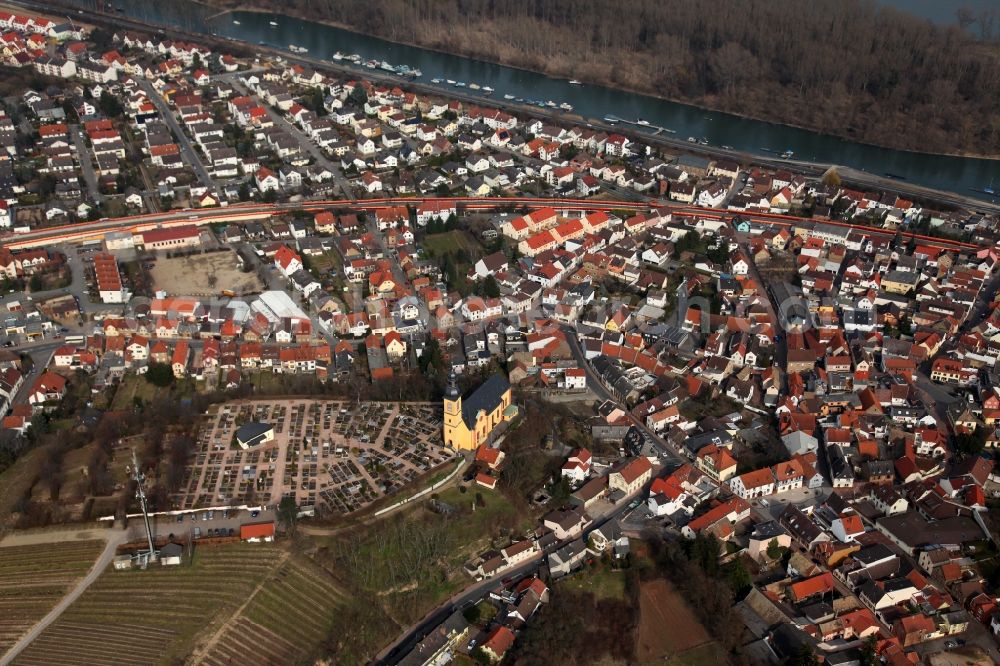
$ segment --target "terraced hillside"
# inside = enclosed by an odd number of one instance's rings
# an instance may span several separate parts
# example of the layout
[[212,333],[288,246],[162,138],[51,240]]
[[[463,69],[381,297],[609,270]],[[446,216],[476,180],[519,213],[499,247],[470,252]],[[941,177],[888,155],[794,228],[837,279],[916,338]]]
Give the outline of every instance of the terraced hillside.
[[[311,652],[325,635],[339,594],[329,578],[320,570],[290,557],[280,545],[229,544],[196,548],[193,562],[174,567],[153,567],[146,571],[105,572],[64,614],[21,654],[14,664],[37,665],[88,665],[149,664],[151,658],[167,664],[188,657],[196,645],[203,652],[195,657],[210,664],[263,664],[292,663]],[[253,644],[268,644],[268,650],[254,654],[231,652],[231,645],[244,646],[249,635],[257,637]]]
[[[325,638],[330,628],[334,608],[345,600],[343,594],[324,571],[304,560],[293,558],[281,564],[239,611],[204,647],[203,654],[195,663],[217,666],[236,664],[243,666],[262,666],[293,663],[308,656],[309,652]],[[246,645],[255,645],[254,651],[246,651]]]
[[76,582],[85,576],[104,547],[104,541],[92,540],[0,548],[0,655],[7,651],[28,629],[45,616]]

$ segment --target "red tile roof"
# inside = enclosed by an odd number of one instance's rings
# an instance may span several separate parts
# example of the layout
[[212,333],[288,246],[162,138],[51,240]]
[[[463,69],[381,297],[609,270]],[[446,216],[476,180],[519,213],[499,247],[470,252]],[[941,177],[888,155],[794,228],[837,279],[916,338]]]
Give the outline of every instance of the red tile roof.
[[275,526],[274,522],[266,522],[262,523],[254,523],[241,525],[240,530],[241,539],[262,538],[273,537],[275,534]]
[[794,583],[790,587],[790,592],[794,600],[797,602],[810,597],[831,592],[835,589],[833,578],[831,572],[824,572],[816,576]]

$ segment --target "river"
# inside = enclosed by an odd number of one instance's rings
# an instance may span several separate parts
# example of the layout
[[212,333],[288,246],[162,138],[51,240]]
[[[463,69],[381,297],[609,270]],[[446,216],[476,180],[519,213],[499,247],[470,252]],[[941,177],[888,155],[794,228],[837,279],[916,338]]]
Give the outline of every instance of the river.
[[[570,103],[577,115],[599,119],[609,115],[626,119],[645,119],[653,126],[669,128],[677,138],[705,138],[712,144],[772,157],[790,149],[796,159],[850,166],[880,176],[888,175],[911,183],[989,200],[993,198],[981,191],[987,188],[1000,190],[1000,161],[924,154],[876,147],[802,129],[748,119],[642,95],[589,85],[575,85],[532,72],[391,42],[318,23],[272,14],[240,11],[223,14],[189,0],[112,0],[128,17],[195,32],[212,33],[255,44],[261,43],[285,49],[290,43],[309,49],[309,56],[329,59],[335,51],[360,54],[364,58],[409,65],[422,71],[421,83],[428,84],[435,78],[493,87],[496,100],[507,94],[520,98]],[[75,0],[81,6],[94,9],[94,0]],[[454,88],[442,82],[442,91]]]

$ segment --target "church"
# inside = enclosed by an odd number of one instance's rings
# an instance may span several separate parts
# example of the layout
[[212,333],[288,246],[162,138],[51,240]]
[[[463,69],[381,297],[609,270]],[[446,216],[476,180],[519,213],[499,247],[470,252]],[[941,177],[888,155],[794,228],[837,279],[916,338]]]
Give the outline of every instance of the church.
[[499,374],[494,375],[472,393],[468,398],[463,400],[457,386],[454,374],[451,374],[444,396],[444,419],[443,438],[445,445],[458,450],[474,450],[480,445],[489,441],[491,435],[498,425],[513,418],[517,412],[517,407],[511,404],[511,388],[507,379]]

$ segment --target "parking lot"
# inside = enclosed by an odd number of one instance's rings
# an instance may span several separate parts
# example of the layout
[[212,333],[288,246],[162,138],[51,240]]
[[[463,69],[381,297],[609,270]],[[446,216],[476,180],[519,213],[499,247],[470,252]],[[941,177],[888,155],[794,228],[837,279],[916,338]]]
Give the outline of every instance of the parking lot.
[[[209,538],[219,536],[239,536],[241,524],[276,521],[276,515],[273,508],[264,507],[258,510],[239,510],[235,509],[227,511],[219,510],[188,512],[176,515],[158,515],[150,517],[154,536],[165,537],[172,534],[179,537],[189,535],[195,538]],[[138,519],[137,524],[142,522]]]
[[[318,512],[351,513],[396,490],[454,458],[454,453],[440,445],[442,418],[440,405],[425,403],[352,403],[298,399],[241,401],[212,406],[199,431],[199,449],[194,463],[187,471],[182,491],[175,499],[177,508],[188,509],[224,504],[276,504],[285,496],[294,496],[299,506],[314,506]],[[246,422],[264,422],[274,427],[274,441],[244,451],[234,444],[234,433]]]

